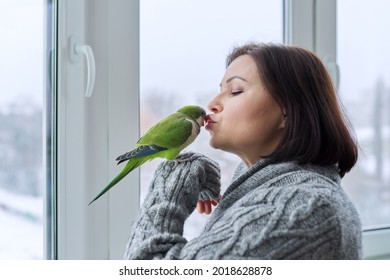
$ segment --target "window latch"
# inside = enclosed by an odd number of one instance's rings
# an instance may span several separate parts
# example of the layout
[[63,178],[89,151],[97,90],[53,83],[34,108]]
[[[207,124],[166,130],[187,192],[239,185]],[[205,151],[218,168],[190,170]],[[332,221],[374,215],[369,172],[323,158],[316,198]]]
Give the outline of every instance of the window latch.
[[86,60],[87,68],[87,82],[85,94],[85,97],[91,97],[95,81],[96,72],[95,61],[94,55],[92,49],[89,45],[80,44],[78,39],[76,35],[69,36],[69,58],[72,63],[77,63],[81,60],[81,56],[85,56]]

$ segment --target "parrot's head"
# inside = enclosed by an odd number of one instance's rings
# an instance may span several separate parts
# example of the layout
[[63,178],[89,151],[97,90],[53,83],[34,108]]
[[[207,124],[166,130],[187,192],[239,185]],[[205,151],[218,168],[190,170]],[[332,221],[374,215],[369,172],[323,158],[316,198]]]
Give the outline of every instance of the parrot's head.
[[191,106],[186,106],[178,110],[178,112],[180,112],[184,114],[197,122],[199,126],[200,127],[204,126],[206,119],[206,112],[202,107],[190,105]]

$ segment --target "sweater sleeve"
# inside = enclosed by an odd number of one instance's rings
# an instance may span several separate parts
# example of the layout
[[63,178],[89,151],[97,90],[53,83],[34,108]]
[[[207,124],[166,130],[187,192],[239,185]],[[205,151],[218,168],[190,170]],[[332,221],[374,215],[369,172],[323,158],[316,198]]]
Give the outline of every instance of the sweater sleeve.
[[194,210],[198,199],[214,199],[218,198],[220,191],[220,173],[218,164],[206,157],[200,154],[190,153],[184,153],[174,160],[166,161],[159,165],[155,173],[154,179],[151,184],[147,195],[142,205],[136,220],[132,227],[124,258],[129,259],[173,259],[178,258],[182,249],[188,241],[183,236],[184,222]]

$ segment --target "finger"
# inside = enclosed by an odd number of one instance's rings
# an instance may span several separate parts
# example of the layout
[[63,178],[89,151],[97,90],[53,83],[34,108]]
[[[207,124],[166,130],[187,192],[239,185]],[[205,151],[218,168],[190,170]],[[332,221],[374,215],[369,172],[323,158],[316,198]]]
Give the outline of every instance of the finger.
[[197,204],[197,211],[201,214],[203,214],[205,211],[204,205],[203,201],[198,201]]
[[211,204],[214,206],[217,206],[219,201],[217,200],[211,200]]
[[209,215],[210,214],[212,209],[211,204],[212,203],[208,200],[209,201],[204,201],[204,210],[205,214]]

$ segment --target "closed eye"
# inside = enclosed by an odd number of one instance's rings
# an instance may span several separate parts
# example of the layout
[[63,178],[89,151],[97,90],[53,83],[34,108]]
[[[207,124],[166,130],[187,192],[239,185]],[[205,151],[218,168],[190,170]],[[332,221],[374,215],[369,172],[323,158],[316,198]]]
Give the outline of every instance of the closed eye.
[[240,94],[244,91],[242,90],[234,90],[236,91],[232,91],[231,94],[233,96],[235,96]]

